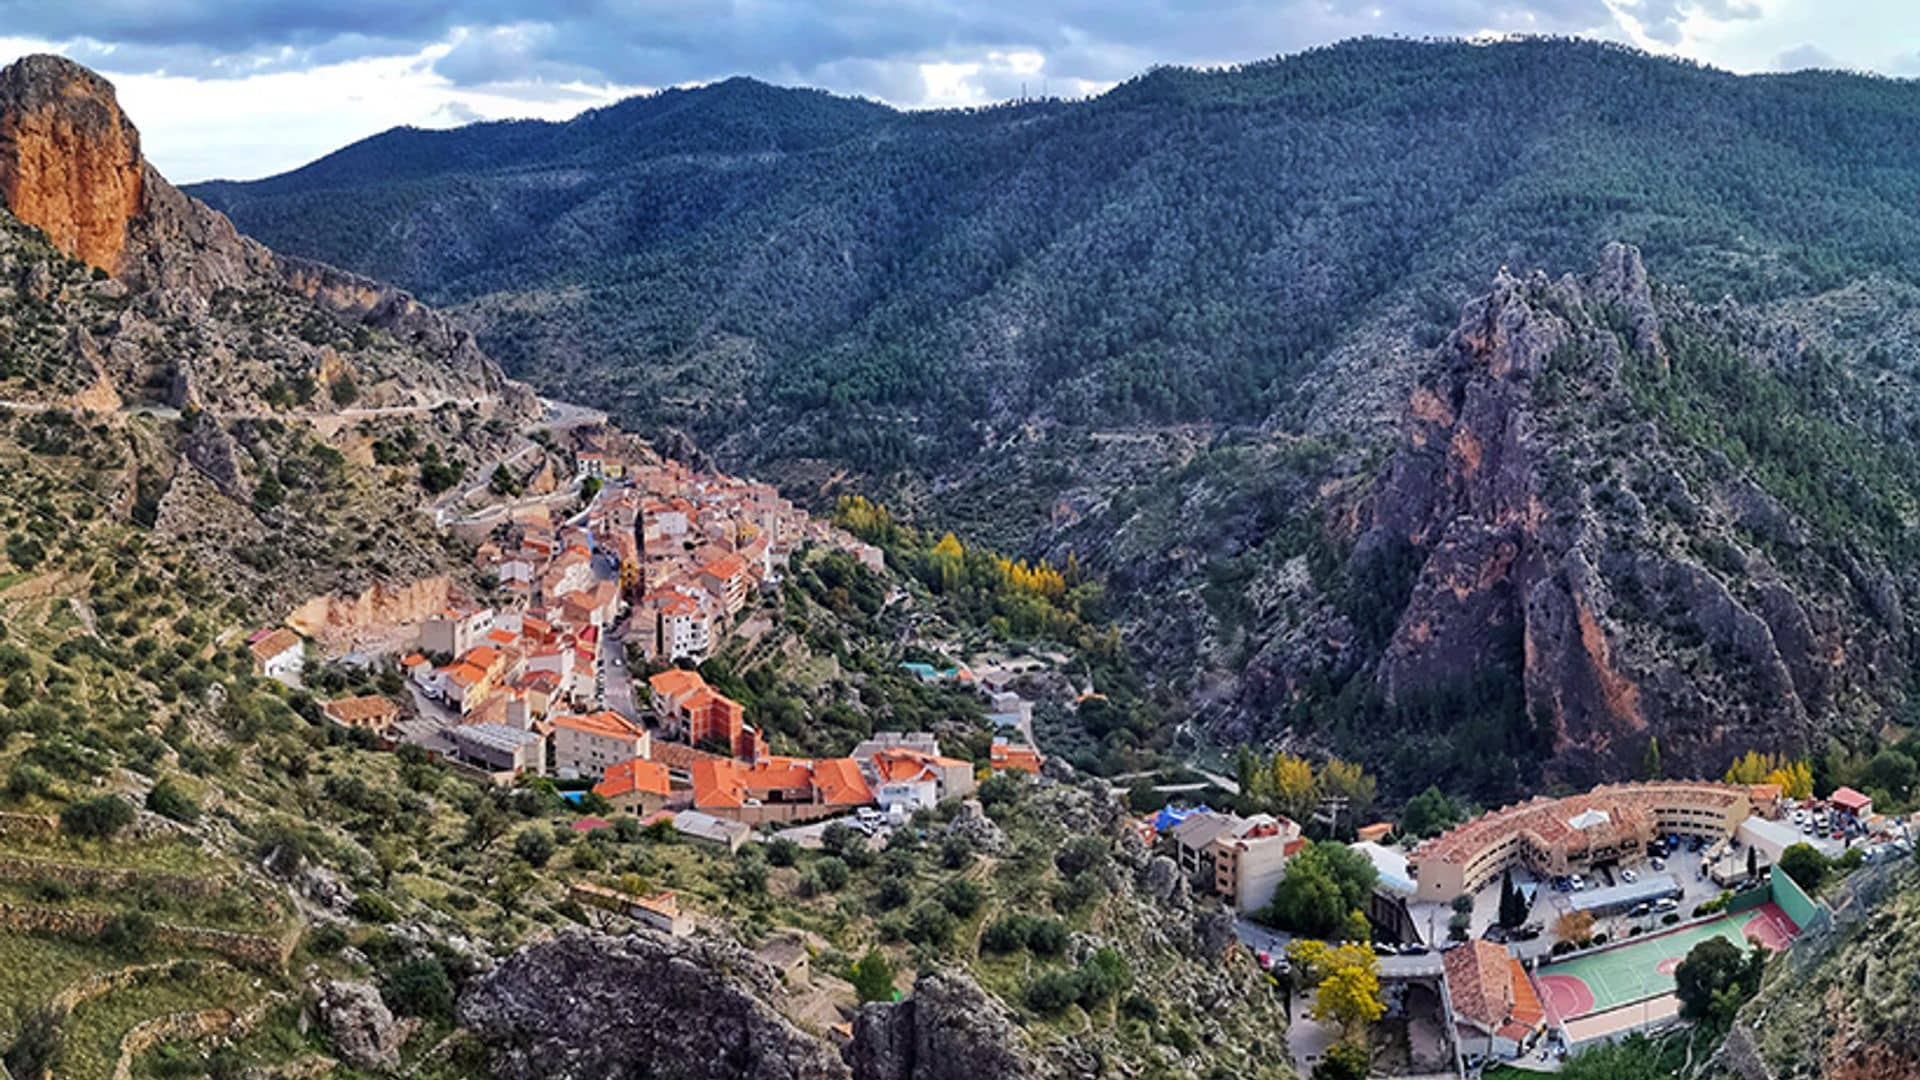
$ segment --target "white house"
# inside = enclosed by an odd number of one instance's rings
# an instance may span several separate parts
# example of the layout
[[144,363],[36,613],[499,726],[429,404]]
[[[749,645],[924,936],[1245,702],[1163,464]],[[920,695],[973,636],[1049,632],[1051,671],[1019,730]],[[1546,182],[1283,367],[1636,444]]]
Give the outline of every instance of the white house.
[[250,649],[255,660],[256,670],[260,676],[296,686],[304,666],[304,644],[299,636],[286,628],[278,628],[254,639],[250,644]]
[[564,778],[600,778],[614,765],[634,759],[650,757],[650,738],[646,729],[612,711],[603,710],[589,715],[555,717],[552,721],[552,750],[556,774]]

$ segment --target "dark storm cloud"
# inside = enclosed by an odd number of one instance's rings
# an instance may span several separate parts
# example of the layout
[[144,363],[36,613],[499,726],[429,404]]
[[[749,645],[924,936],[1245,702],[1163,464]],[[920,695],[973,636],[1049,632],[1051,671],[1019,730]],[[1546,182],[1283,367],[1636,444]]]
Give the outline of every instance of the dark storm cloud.
[[[0,0],[0,23],[6,33],[57,41],[77,58],[121,72],[233,77],[373,56],[410,56],[433,44],[454,43],[433,69],[460,86],[515,86],[560,82],[666,85],[744,73],[910,102],[923,90],[917,66],[936,61],[979,63],[996,54],[1037,53],[1049,78],[1098,84],[1124,79],[1152,63],[1216,63],[1255,59],[1359,34],[1458,36],[1487,30],[1534,33],[1608,32],[1617,21],[1605,0],[996,0],[392,0],[94,0],[73,4]],[[1689,12],[1724,18],[1750,14],[1749,0],[1616,0],[1655,40],[1673,41]],[[976,83],[993,97],[1017,89],[1018,72],[994,68]]]

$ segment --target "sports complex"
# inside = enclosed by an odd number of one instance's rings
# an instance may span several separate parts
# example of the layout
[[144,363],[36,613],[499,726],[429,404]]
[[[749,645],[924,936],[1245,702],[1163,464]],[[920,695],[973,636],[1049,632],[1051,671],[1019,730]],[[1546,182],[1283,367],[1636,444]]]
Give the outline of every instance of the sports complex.
[[1744,950],[1751,941],[1776,952],[1784,950],[1805,926],[1818,917],[1818,908],[1787,875],[1776,868],[1768,875],[1767,885],[1733,896],[1725,913],[1573,956],[1535,969],[1532,979],[1548,1020],[1570,1046],[1615,1037],[1677,1016],[1674,971],[1690,950],[1700,942],[1720,936]]

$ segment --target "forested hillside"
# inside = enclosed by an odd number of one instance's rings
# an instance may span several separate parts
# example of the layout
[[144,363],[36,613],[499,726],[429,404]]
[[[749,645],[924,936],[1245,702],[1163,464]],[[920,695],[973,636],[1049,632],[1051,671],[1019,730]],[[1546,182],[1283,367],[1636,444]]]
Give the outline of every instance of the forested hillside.
[[1185,421],[1310,423],[1323,395],[1303,383],[1355,327],[1384,310],[1402,328],[1417,314],[1450,313],[1496,266],[1581,268],[1607,239],[1636,242],[1667,275],[1708,295],[1775,296],[1828,288],[1869,270],[1920,279],[1920,149],[1905,135],[1920,116],[1920,93],[1906,83],[1824,74],[1744,78],[1587,42],[1538,41],[1484,46],[1365,40],[1227,72],[1153,71],[1093,101],[1027,103],[971,112],[911,113],[743,80],[627,101],[565,124],[497,123],[444,132],[394,130],[274,180],[196,189],[266,243],[395,281],[463,310],[514,374],[617,406],[634,419],[684,425],[740,458],[823,454],[870,468],[955,461],[1033,416],[1095,426]]
[[1905,82],[1831,74],[1742,77],[1589,42],[1424,43],[1373,39],[1221,72],[1154,70],[1097,99],[918,114],[741,80],[632,100],[568,122],[389,132],[271,181],[200,188],[244,229],[284,248],[398,280],[455,309],[512,372],[661,434],[681,427],[728,463],[767,472],[801,491],[855,474],[905,516],[1095,572],[1162,704],[1231,740],[1281,736],[1382,759],[1411,790],[1433,778],[1492,801],[1539,782],[1636,772],[1653,738],[1689,770],[1714,773],[1743,748],[1820,752],[1830,737],[1870,744],[1874,720],[1905,716],[1915,587],[1901,567],[1916,538],[1908,472],[1920,213],[1920,90]]

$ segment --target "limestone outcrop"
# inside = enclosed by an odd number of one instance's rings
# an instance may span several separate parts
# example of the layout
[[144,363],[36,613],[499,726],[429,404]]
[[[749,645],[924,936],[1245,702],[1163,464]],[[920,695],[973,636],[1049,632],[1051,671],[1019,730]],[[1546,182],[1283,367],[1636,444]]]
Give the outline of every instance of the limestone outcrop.
[[480,978],[459,997],[459,1021],[489,1048],[493,1075],[505,1079],[672,1076],[695,1080],[850,1080],[850,1071],[825,1043],[796,1028],[768,1003],[780,988],[775,974],[736,943],[705,939],[673,939],[644,931],[621,938],[570,930],[523,949]]

